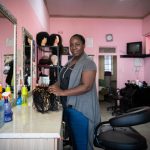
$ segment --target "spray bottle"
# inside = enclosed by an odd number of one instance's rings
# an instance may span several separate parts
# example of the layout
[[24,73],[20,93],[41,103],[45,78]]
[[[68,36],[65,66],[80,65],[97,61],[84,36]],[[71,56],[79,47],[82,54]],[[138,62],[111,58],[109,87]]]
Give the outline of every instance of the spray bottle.
[[10,94],[10,92],[4,92],[2,95],[4,99],[4,122],[7,122],[12,121],[13,115],[12,109],[11,108],[11,104],[8,99],[8,98]]

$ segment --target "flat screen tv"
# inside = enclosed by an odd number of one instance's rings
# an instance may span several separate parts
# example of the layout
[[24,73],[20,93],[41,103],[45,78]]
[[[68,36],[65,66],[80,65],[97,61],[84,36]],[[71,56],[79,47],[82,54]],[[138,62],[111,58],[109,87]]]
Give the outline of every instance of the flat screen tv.
[[127,43],[127,55],[142,55],[142,43],[140,40],[139,42],[135,42]]

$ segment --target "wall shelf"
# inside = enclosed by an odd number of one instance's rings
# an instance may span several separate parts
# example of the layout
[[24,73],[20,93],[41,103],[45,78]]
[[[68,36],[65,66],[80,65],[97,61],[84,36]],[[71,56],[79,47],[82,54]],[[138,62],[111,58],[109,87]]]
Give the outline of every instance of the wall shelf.
[[140,55],[120,55],[121,58],[143,58],[150,57],[150,54],[144,54]]

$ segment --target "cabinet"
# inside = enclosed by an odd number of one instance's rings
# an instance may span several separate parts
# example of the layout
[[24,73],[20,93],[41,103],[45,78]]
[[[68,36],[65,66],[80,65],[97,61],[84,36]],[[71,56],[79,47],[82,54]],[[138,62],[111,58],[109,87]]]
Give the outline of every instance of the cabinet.
[[33,102],[31,97],[29,97],[28,104],[25,108],[25,106],[20,106],[18,107],[16,106],[12,108],[13,114],[14,116],[13,121],[5,124],[0,129],[0,149],[3,150],[53,150],[62,150],[62,129],[62,110],[54,111],[49,112],[51,113],[47,113],[43,114],[38,112],[34,109],[33,108]]
[[39,84],[41,84],[50,85],[54,83],[58,80],[59,74],[61,63],[61,59],[59,51],[59,47],[55,46],[49,46],[43,47],[37,46],[37,81],[35,81]]

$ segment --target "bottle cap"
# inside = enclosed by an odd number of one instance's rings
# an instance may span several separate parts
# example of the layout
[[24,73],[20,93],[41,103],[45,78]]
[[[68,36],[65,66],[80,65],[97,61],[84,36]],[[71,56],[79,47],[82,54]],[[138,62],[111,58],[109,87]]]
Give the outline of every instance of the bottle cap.
[[9,85],[7,85],[5,91],[6,92],[11,92],[11,90]]

